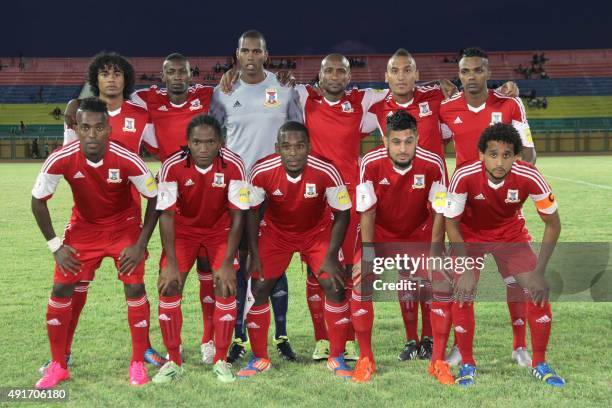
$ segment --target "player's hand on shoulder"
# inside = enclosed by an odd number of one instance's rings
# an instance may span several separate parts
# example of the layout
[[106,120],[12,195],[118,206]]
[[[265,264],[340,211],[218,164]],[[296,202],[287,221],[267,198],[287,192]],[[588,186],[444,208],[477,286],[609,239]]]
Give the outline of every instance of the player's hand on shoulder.
[[458,89],[456,85],[449,80],[447,79],[441,79],[439,82],[440,88],[446,98],[450,98],[451,97],[456,93],[458,92]]
[[283,86],[294,87],[296,83],[296,80],[294,76],[292,71],[283,70],[276,72],[276,77],[278,82]]
[[501,86],[497,88],[496,87],[496,91],[504,95],[504,96],[513,97],[518,97],[519,95],[519,88],[517,84],[512,81],[508,81]]
[[120,268],[118,273],[130,275],[136,267],[141,262],[144,257],[146,250],[146,248],[140,246],[136,244],[137,245],[132,245],[125,248],[121,251],[119,258]]
[[226,94],[231,94],[233,89],[233,85],[238,81],[240,70],[235,67],[223,73],[219,83],[219,86],[222,92]]
[[157,287],[160,294],[166,296],[171,292],[176,291],[177,293],[181,285],[179,272],[178,267],[175,262],[172,262],[169,260],[166,266],[162,268],[159,275]]
[[233,267],[233,263],[231,261],[227,261],[222,264],[220,268],[216,270],[213,270],[213,282],[215,289],[221,292],[221,296],[225,298],[225,297],[234,296],[236,295],[236,273]]
[[65,108],[64,117],[65,125],[69,128],[73,129],[76,125],[76,113],[80,104],[80,99],[71,99]]
[[78,254],[75,248],[64,244],[56,251],[53,254],[56,262],[65,277],[70,273],[74,275],[78,274],[80,269],[81,263],[77,258]]

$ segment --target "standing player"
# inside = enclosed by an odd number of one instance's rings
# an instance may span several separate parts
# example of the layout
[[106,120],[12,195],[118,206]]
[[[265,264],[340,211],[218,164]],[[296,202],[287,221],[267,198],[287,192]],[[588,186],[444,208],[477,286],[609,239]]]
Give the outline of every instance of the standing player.
[[[157,146],[154,129],[150,122],[148,112],[143,108],[133,103],[128,99],[133,90],[135,79],[134,69],[127,59],[115,53],[102,52],[95,56],[89,66],[87,80],[93,94],[107,104],[111,132],[109,137],[111,141],[118,143],[135,154],[140,154],[141,145],[143,141],[149,150],[155,150]],[[69,327],[66,345],[66,358],[71,362],[71,349],[74,333],[82,310],[86,302],[89,286],[89,282],[77,282],[72,300],[72,317]],[[65,118],[64,145],[74,142],[79,138],[75,132],[76,124],[76,114],[80,100],[74,99],[67,104]],[[145,360],[158,367],[165,363],[165,359],[152,348],[149,340],[148,348],[145,353]],[[132,192],[136,203],[140,206],[140,193],[133,187]],[[40,368],[41,373],[48,363]]]
[[[527,319],[530,328],[533,354],[532,371],[534,376],[552,386],[561,387],[566,383],[546,363],[545,354],[550,334],[552,319],[551,307],[548,301],[548,286],[545,276],[546,266],[556,244],[561,228],[556,202],[549,186],[535,167],[519,159],[522,149],[521,136],[514,126],[498,123],[485,129],[478,142],[480,160],[467,163],[455,172],[449,186],[447,207],[444,214],[449,241],[461,250],[458,255],[468,254],[473,257],[489,252],[493,255],[503,278],[513,277],[521,288],[528,290],[530,297],[527,307]],[[433,324],[449,329],[444,333],[447,337],[450,326],[446,313],[452,308],[452,322],[462,358],[462,364],[457,382],[464,387],[474,384],[476,365],[472,353],[474,330],[474,312],[473,307],[474,293],[480,270],[467,269],[462,275],[455,275],[454,293],[455,301],[436,304],[431,307],[440,309],[440,314],[432,313]],[[521,214],[523,204],[529,197],[533,200],[540,216],[545,225],[540,253],[537,257],[530,246],[531,238],[525,226],[525,221]],[[462,248],[464,243],[487,243],[484,248],[476,244],[466,249]]]
[[[161,78],[165,84],[165,88],[159,88],[154,85],[147,89],[141,89],[132,94],[132,100],[146,108],[150,114],[155,130],[158,149],[157,154],[163,163],[169,156],[180,150],[185,143],[185,136],[188,125],[194,116],[205,114],[209,112],[213,91],[212,87],[198,84],[191,86],[192,72],[188,58],[175,52],[166,57],[163,63]],[[202,361],[207,364],[211,364],[215,353],[213,342],[213,318],[215,301],[212,277],[209,263],[204,259],[197,258],[197,273],[200,284],[199,297],[203,315],[203,333],[201,344]]]
[[[234,85],[231,94],[224,94],[219,86],[214,91],[212,113],[227,130],[226,146],[242,157],[248,171],[256,161],[274,152],[275,139],[280,126],[288,120],[303,121],[297,93],[292,88],[282,87],[274,75],[264,69],[264,64],[268,57],[266,42],[262,34],[254,30],[243,32],[239,39],[235,55],[240,66],[239,79]],[[289,343],[286,327],[286,319],[288,304],[288,288],[287,279],[284,274],[277,282],[271,297],[274,312],[276,330],[275,337],[279,354],[289,360],[295,360],[296,356]],[[240,267],[238,275],[238,314],[235,338],[228,360],[232,362],[245,355],[246,333],[243,326],[242,316],[247,285],[245,277],[246,237],[241,244]]]
[[184,135],[188,125],[195,115],[205,114],[209,112],[213,91],[213,87],[197,84],[190,87],[191,73],[189,61],[185,56],[177,53],[172,53],[165,58],[163,65],[161,78],[166,87],[160,88],[154,85],[147,89],[140,89],[132,94],[132,100],[137,104],[146,108],[150,115],[155,131],[158,148],[157,153],[162,163],[185,143]]
[[160,217],[160,231],[164,250],[160,263],[159,291],[160,295],[159,320],[164,342],[168,350],[170,361],[164,365],[152,381],[158,383],[167,383],[180,376],[183,372],[180,349],[182,320],[181,301],[184,283],[190,270],[198,256],[207,258],[211,265],[215,282],[214,339],[215,350],[213,371],[221,382],[233,382],[235,378],[226,359],[236,319],[236,273],[234,269],[234,260],[244,225],[242,210],[249,209],[248,191],[243,161],[235,154],[222,146],[222,135],[219,123],[211,116],[202,115],[192,119],[187,128],[187,139],[188,151],[177,153],[165,161],[160,172],[160,197],[156,209],[163,211]]
[[[133,350],[129,373],[131,385],[142,385],[148,382],[147,372],[143,362],[149,331],[149,308],[144,285],[144,260],[147,245],[157,220],[155,208],[157,188],[152,175],[140,158],[120,145],[109,140],[110,129],[106,104],[98,99],[87,99],[82,102],[76,115],[79,142],[73,142],[54,153],[46,160],[32,192],[32,211],[56,261],[53,287],[46,316],[52,359],[43,376],[36,384],[37,389],[51,388],[70,377],[65,353],[72,312],[72,298],[77,282],[91,282],[104,257],[112,257],[118,270],[118,276],[124,285]],[[46,201],[53,195],[61,178],[65,178],[72,190],[75,203],[70,221],[62,241],[55,235]],[[140,209],[130,195],[131,184],[148,199],[144,223],[141,228]]]
[[[409,242],[415,247],[431,244],[441,246],[444,240],[444,222],[443,213],[446,202],[446,169],[441,157],[418,146],[420,136],[417,131],[417,120],[407,112],[399,110],[387,118],[386,133],[383,137],[384,147],[376,148],[365,155],[361,163],[360,183],[357,189],[357,209],[361,214],[360,229],[363,261],[372,263],[374,243]],[[354,287],[351,304],[352,318],[361,351],[361,357],[355,369],[353,380],[357,382],[367,382],[376,369],[371,346],[371,334],[373,322],[373,307],[367,291],[362,290],[363,282],[361,287]],[[420,256],[414,248],[408,248],[414,257]],[[361,261],[359,253],[354,264],[360,265]],[[400,273],[400,278],[407,278]]]
[[[478,160],[478,140],[483,131],[491,124],[500,123],[510,124],[516,128],[521,138],[522,144],[521,157],[526,162],[535,163],[536,155],[523,104],[519,97],[509,97],[487,88],[487,81],[491,75],[487,55],[479,48],[468,48],[463,51],[462,57],[459,62],[459,78],[465,90],[442,102],[440,109],[440,118],[443,123],[443,132],[452,136],[455,144],[457,168],[471,161]],[[522,289],[511,277],[506,283],[508,308],[510,313],[513,336],[513,348],[512,357],[520,366],[527,367],[531,366],[531,358],[526,348],[526,328],[527,308]],[[452,365],[458,364],[460,356],[455,346],[448,357]]]
[[[343,351],[349,324],[350,312],[344,289],[344,269],[340,262],[340,249],[349,220],[350,198],[340,175],[334,166],[309,154],[310,148],[308,132],[305,126],[297,122],[288,122],[279,129],[275,154],[263,158],[252,168],[249,178],[251,186],[251,208],[248,217],[250,260],[249,271],[252,275],[255,302],[247,314],[247,325],[254,358],[237,374],[242,377],[250,377],[269,369],[271,364],[267,352],[268,329],[270,321],[268,298],[275,283],[285,272],[291,261],[294,252],[299,252],[311,266],[326,294],[325,317],[330,338],[330,355],[326,363],[336,376],[351,377],[352,371],[344,362]],[[265,204],[265,214],[260,228],[260,208]],[[332,224],[329,208],[334,212],[334,220]]]

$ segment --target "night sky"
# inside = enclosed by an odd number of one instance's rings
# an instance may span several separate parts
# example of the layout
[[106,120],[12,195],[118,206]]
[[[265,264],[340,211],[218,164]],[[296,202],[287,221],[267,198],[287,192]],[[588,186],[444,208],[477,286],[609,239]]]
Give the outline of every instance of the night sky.
[[[0,57],[15,56],[21,52],[26,56],[90,56],[101,50],[113,50],[128,56],[163,56],[175,51],[189,55],[229,55],[235,50],[237,37],[246,29],[257,28],[265,34],[270,55],[323,54],[335,51],[351,54],[389,53],[401,46],[412,52],[454,52],[466,46],[479,46],[487,50],[522,50],[612,48],[612,2],[602,0],[569,2],[545,0],[452,1],[410,0],[398,1],[378,0],[366,2],[344,1],[308,2],[278,1],[241,2],[189,0],[164,2],[67,0],[63,1],[21,1],[2,2]],[[232,6],[225,11],[222,6]]]

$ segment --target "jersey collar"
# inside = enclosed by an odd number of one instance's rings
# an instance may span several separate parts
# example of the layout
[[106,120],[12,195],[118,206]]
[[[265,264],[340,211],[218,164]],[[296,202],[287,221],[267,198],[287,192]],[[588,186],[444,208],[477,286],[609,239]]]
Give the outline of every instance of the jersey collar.
[[213,165],[212,162],[207,168],[203,169],[194,164],[195,169],[200,173],[203,174],[207,174],[212,169]]

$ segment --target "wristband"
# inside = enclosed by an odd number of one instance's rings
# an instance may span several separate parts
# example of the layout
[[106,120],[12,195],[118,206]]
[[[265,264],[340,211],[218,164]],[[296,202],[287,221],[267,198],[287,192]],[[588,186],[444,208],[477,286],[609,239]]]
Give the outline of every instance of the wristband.
[[62,245],[62,242],[57,236],[52,239],[48,241],[47,242],[48,247],[51,252],[54,253],[59,250]]

